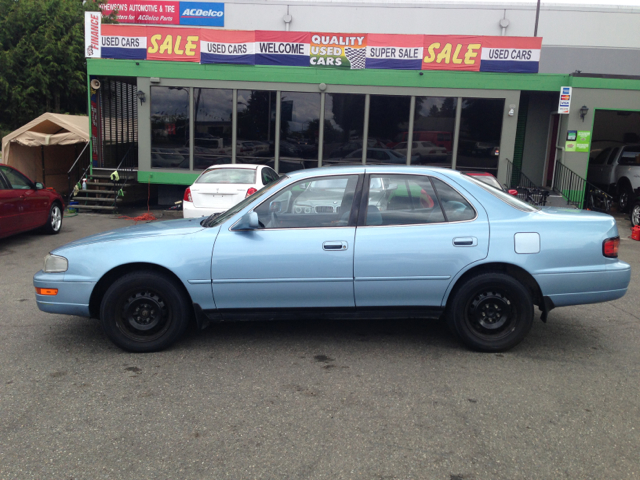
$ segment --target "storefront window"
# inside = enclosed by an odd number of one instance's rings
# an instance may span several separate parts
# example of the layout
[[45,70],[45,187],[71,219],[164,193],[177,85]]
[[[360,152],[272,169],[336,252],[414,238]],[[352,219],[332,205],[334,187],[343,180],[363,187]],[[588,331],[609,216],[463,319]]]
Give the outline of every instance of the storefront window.
[[457,158],[457,170],[471,170],[486,171],[490,173],[497,174],[504,105],[504,99],[483,99],[463,98],[462,105],[460,135]]
[[320,102],[320,93],[281,92],[281,129],[279,147],[279,173],[286,173],[304,168],[313,168],[318,166],[318,149]]
[[[457,97],[416,97],[413,133],[412,156],[412,164],[428,165],[446,167],[451,167],[457,102]],[[406,150],[407,132],[402,135],[402,144],[394,147],[399,150]]]
[[365,95],[357,94],[325,94],[325,112],[323,154],[323,165],[362,163],[362,154],[364,118]]
[[406,164],[407,156],[406,142],[403,148],[396,148],[401,142],[403,135],[406,136],[409,124],[411,98],[403,96],[370,95],[369,123],[367,145],[367,156],[366,163],[371,164]]
[[151,113],[151,167],[156,168],[180,168],[189,169],[189,89],[181,87],[164,87],[152,86],[151,91],[150,109]]
[[201,170],[213,165],[231,163],[232,153],[232,123],[233,99],[232,90],[195,88],[193,93],[195,123],[194,128],[193,166],[194,170]]
[[238,118],[237,125],[236,163],[266,164],[274,168],[275,119],[276,115],[276,91],[260,91],[238,90],[237,111]]

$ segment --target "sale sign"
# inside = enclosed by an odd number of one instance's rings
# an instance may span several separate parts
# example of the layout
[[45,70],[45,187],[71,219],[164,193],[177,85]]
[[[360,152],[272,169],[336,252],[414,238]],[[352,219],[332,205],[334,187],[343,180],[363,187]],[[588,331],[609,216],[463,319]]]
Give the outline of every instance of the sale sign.
[[147,60],[166,60],[179,61],[200,62],[200,43],[199,30],[181,28],[159,27],[147,27]]
[[374,34],[369,34],[368,38],[366,58],[366,68],[383,69],[398,69],[421,70],[423,55],[423,36],[419,35]]

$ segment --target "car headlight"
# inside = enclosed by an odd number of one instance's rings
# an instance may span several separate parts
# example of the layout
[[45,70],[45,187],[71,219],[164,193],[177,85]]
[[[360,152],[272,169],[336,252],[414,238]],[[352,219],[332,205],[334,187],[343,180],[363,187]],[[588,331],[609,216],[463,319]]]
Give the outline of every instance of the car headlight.
[[49,254],[45,258],[44,263],[44,267],[43,271],[46,273],[59,273],[67,271],[68,267],[68,261],[65,257]]

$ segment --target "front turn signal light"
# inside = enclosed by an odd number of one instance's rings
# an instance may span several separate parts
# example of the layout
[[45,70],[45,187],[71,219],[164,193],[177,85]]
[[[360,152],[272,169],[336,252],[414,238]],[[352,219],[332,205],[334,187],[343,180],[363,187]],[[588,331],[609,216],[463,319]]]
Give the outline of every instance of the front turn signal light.
[[36,287],[36,293],[39,295],[53,296],[57,295],[58,291],[58,289],[43,288]]

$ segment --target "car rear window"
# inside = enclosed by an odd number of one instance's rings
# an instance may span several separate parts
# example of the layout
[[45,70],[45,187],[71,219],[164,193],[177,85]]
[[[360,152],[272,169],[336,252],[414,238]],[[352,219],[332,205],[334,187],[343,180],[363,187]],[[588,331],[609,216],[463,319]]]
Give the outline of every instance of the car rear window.
[[196,180],[196,183],[213,184],[255,184],[256,173],[256,169],[236,168],[238,169],[228,168],[221,168],[217,169],[213,169],[205,172]]
[[619,160],[619,164],[624,165],[635,165],[640,164],[640,147],[635,147],[631,148],[627,147],[622,153]]
[[508,193],[488,185],[469,175],[465,175],[467,179],[471,180],[474,183],[509,205],[519,210],[527,212],[535,212],[541,209],[540,208],[529,204]]
[[495,177],[490,175],[468,175],[486,184],[498,189],[502,190],[501,186]]

